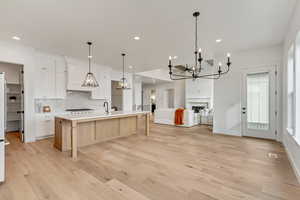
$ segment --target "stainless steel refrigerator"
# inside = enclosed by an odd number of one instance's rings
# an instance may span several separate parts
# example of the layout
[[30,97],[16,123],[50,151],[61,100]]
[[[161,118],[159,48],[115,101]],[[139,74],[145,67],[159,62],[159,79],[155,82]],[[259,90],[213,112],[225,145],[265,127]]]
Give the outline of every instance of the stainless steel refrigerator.
[[4,182],[5,178],[5,139],[6,121],[6,88],[5,73],[1,72],[0,73],[0,182]]

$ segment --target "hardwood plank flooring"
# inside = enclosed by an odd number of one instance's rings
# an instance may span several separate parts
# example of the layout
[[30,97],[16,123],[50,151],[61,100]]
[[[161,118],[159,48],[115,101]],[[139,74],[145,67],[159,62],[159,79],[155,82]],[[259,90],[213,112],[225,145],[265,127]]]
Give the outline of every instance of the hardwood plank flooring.
[[[21,144],[16,134],[9,134],[8,138],[11,143],[7,148],[6,155],[7,178],[5,183],[0,185],[0,200],[42,200],[46,199],[65,200],[97,199],[104,200],[140,199],[161,200],[236,200],[244,199],[251,200],[300,200],[300,188],[289,162],[285,151],[282,145],[274,141],[217,135],[212,135],[208,127],[202,126],[187,128],[151,124],[149,137],[143,136],[143,130],[139,130],[141,134],[80,148],[78,154],[78,161],[73,161],[70,156],[70,152],[63,153],[53,148],[53,139],[47,139],[27,144]],[[277,154],[278,158],[269,157],[269,153]],[[123,191],[116,191],[119,187]]]

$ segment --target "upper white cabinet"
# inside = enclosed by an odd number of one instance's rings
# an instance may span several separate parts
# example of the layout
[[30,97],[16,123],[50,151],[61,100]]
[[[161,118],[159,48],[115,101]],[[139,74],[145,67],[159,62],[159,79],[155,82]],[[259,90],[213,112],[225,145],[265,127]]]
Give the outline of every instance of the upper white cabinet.
[[91,69],[95,76],[99,84],[99,87],[95,88],[91,88],[83,87],[81,86],[88,70],[88,64],[87,62],[83,62],[79,60],[68,58],[67,59],[67,89],[69,90],[86,91],[91,91],[91,98],[94,99],[105,99],[110,100],[111,96],[111,69],[107,67],[101,66],[94,64],[92,64],[92,69]]
[[55,60],[55,97],[60,99],[64,99],[66,96],[66,83],[67,85],[66,76],[66,62],[64,58],[65,57],[56,57]]
[[70,90],[86,91],[90,91],[92,90],[91,88],[83,87],[81,86],[86,75],[88,71],[88,67],[87,63],[82,62],[74,59],[69,59],[68,57],[67,62],[67,89]]
[[65,98],[66,94],[66,72],[64,59],[63,57],[48,55],[49,54],[38,53],[35,58],[36,62],[35,81],[36,81],[35,94],[35,98],[52,98],[61,99]]
[[110,72],[111,70],[105,67],[97,66],[95,67],[94,68],[94,73],[97,80],[99,84],[99,87],[92,90],[92,99],[101,99],[110,100],[111,98],[111,81]]

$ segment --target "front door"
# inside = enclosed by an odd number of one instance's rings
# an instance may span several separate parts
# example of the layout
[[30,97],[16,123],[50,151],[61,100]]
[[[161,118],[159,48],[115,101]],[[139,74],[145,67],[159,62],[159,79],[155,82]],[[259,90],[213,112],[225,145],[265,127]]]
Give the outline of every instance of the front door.
[[270,139],[276,139],[276,121],[276,117],[277,113],[276,108],[276,67],[267,67],[252,69],[247,69],[243,71],[243,75],[242,79],[243,83],[242,92],[242,132],[243,136],[247,136],[252,137]]

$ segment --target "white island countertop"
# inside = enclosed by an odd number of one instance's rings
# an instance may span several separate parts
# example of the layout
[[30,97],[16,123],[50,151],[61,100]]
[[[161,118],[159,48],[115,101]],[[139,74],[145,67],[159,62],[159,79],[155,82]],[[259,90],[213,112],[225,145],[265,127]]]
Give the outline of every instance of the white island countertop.
[[96,112],[81,114],[66,114],[56,115],[54,116],[63,119],[72,121],[83,120],[94,120],[100,118],[112,118],[116,117],[129,116],[143,114],[148,114],[151,112],[147,111],[111,111],[113,112],[106,113],[100,112]]

